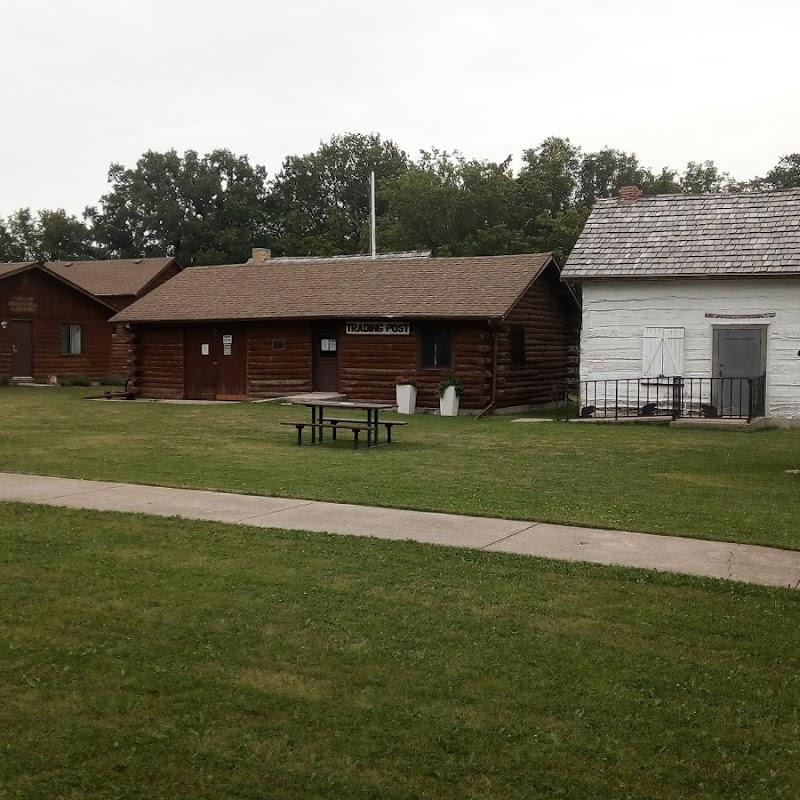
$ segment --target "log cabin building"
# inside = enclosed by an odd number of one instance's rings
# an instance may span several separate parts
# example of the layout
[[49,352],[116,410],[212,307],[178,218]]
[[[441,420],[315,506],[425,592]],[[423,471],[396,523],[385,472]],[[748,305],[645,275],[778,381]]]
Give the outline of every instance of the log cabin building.
[[401,375],[419,383],[418,406],[435,407],[438,403],[437,384],[452,371],[464,382],[461,408],[508,407],[549,401],[566,376],[570,335],[576,335],[580,312],[574,295],[560,280],[559,268],[550,253],[468,258],[391,258],[347,257],[300,259],[264,258],[264,251],[247,264],[190,268],[117,314],[111,323],[128,325],[134,340],[132,375],[137,396],[148,398],[197,399],[260,399],[312,391],[340,392],[352,399],[394,402],[396,378]]
[[121,260],[0,264],[0,377],[18,381],[46,382],[50,376],[82,375],[96,382],[113,375],[125,377],[130,356],[130,336],[122,327],[109,325],[109,318],[179,272],[180,268],[174,258],[150,258]]

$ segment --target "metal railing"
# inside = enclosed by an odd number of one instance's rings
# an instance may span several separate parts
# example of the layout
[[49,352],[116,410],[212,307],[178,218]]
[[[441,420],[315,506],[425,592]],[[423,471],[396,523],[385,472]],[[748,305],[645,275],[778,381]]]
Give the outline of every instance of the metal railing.
[[674,419],[692,417],[751,420],[765,413],[766,375],[757,377],[687,378],[679,376],[647,378],[581,381],[577,386],[567,387],[566,395],[577,396],[579,417],[618,418],[668,416]]

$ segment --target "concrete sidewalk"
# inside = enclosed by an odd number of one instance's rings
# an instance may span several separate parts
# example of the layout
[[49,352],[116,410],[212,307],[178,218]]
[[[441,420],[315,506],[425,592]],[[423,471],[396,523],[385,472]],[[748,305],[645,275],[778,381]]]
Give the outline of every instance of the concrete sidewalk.
[[400,510],[311,501],[27,475],[0,473],[0,500],[27,502],[74,508],[141,513],[269,527],[413,541],[608,565],[617,565],[742,581],[761,585],[797,588],[800,583],[800,552],[761,547],[628,532],[574,527],[541,523]]

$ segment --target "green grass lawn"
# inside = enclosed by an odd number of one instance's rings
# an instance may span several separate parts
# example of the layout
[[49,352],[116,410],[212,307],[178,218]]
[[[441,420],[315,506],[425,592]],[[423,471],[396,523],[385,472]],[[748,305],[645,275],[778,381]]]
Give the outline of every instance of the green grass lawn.
[[94,402],[81,399],[96,389],[28,389],[0,388],[0,462],[2,470],[305,498],[626,529],[800,548],[800,477],[784,472],[800,466],[800,430],[750,433],[554,423],[517,424],[506,417],[480,419],[416,415],[407,427],[395,431],[393,446],[353,451],[350,434],[344,433],[335,446],[296,447],[294,430],[278,425],[279,420],[305,418],[307,409],[266,404],[174,405],[140,402]]
[[[444,800],[538,798],[796,798],[800,779],[800,596],[792,591],[413,544],[0,503],[0,797],[146,800],[188,798]],[[389,450],[357,457],[375,464]],[[142,412],[103,407],[99,415]],[[309,457],[335,458],[318,448]]]

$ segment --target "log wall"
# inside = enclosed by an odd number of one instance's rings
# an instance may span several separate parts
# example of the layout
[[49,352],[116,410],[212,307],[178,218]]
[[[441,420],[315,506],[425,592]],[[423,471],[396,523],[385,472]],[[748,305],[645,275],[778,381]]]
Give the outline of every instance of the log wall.
[[[353,399],[394,403],[396,378],[401,375],[418,383],[417,403],[420,408],[438,408],[438,383],[453,371],[465,385],[460,407],[476,411],[489,405],[492,397],[494,340],[497,329],[498,360],[496,406],[502,407],[551,401],[555,387],[563,386],[567,373],[568,330],[580,316],[574,300],[559,280],[555,267],[547,270],[526,293],[505,322],[494,327],[486,321],[411,322],[409,335],[345,334],[345,320],[326,322],[326,329],[338,330],[338,355],[339,391]],[[314,320],[304,321],[250,322],[247,326],[247,398],[258,399],[311,391],[313,383]],[[183,327],[177,326],[138,326],[136,354],[140,391],[144,397],[182,397],[184,392]],[[421,364],[421,333],[430,328],[451,330],[453,365],[446,368],[424,368]],[[511,367],[510,329],[514,325],[525,325],[526,366]]]
[[307,322],[285,322],[281,323],[251,323],[247,329],[248,360],[247,394],[249,399],[258,399],[311,391],[311,324]]
[[[560,283],[557,270],[552,265],[526,292],[499,328],[496,404],[498,408],[551,402],[559,392],[562,397],[568,374],[572,333],[579,319],[579,311],[576,303],[564,285]],[[525,366],[511,366],[511,328],[517,325],[525,326]]]
[[[395,380],[400,375],[418,382],[417,406],[424,408],[438,408],[439,401],[437,387],[440,381],[452,371],[461,379],[465,387],[460,404],[463,409],[480,409],[488,405],[491,387],[491,371],[492,337],[487,324],[482,322],[442,322],[435,325],[412,323],[409,335],[397,336],[352,335],[342,334],[339,339],[340,388],[349,398],[395,403]],[[453,365],[448,368],[422,368],[420,356],[420,334],[423,329],[432,327],[451,330]]]
[[183,328],[178,326],[134,326],[132,333],[132,349],[129,364],[129,372],[136,395],[145,398],[184,399],[184,365]]
[[[82,375],[93,381],[99,381],[111,372],[111,330],[108,321],[112,311],[89,297],[73,289],[40,270],[33,268],[0,280],[0,320],[9,323],[5,329],[0,326],[0,376],[11,377],[11,353],[10,320],[28,320],[32,322],[33,338],[33,378],[39,382],[46,382],[49,376]],[[62,355],[62,338],[61,325],[67,323],[81,324],[82,328],[82,353],[75,355]]]

